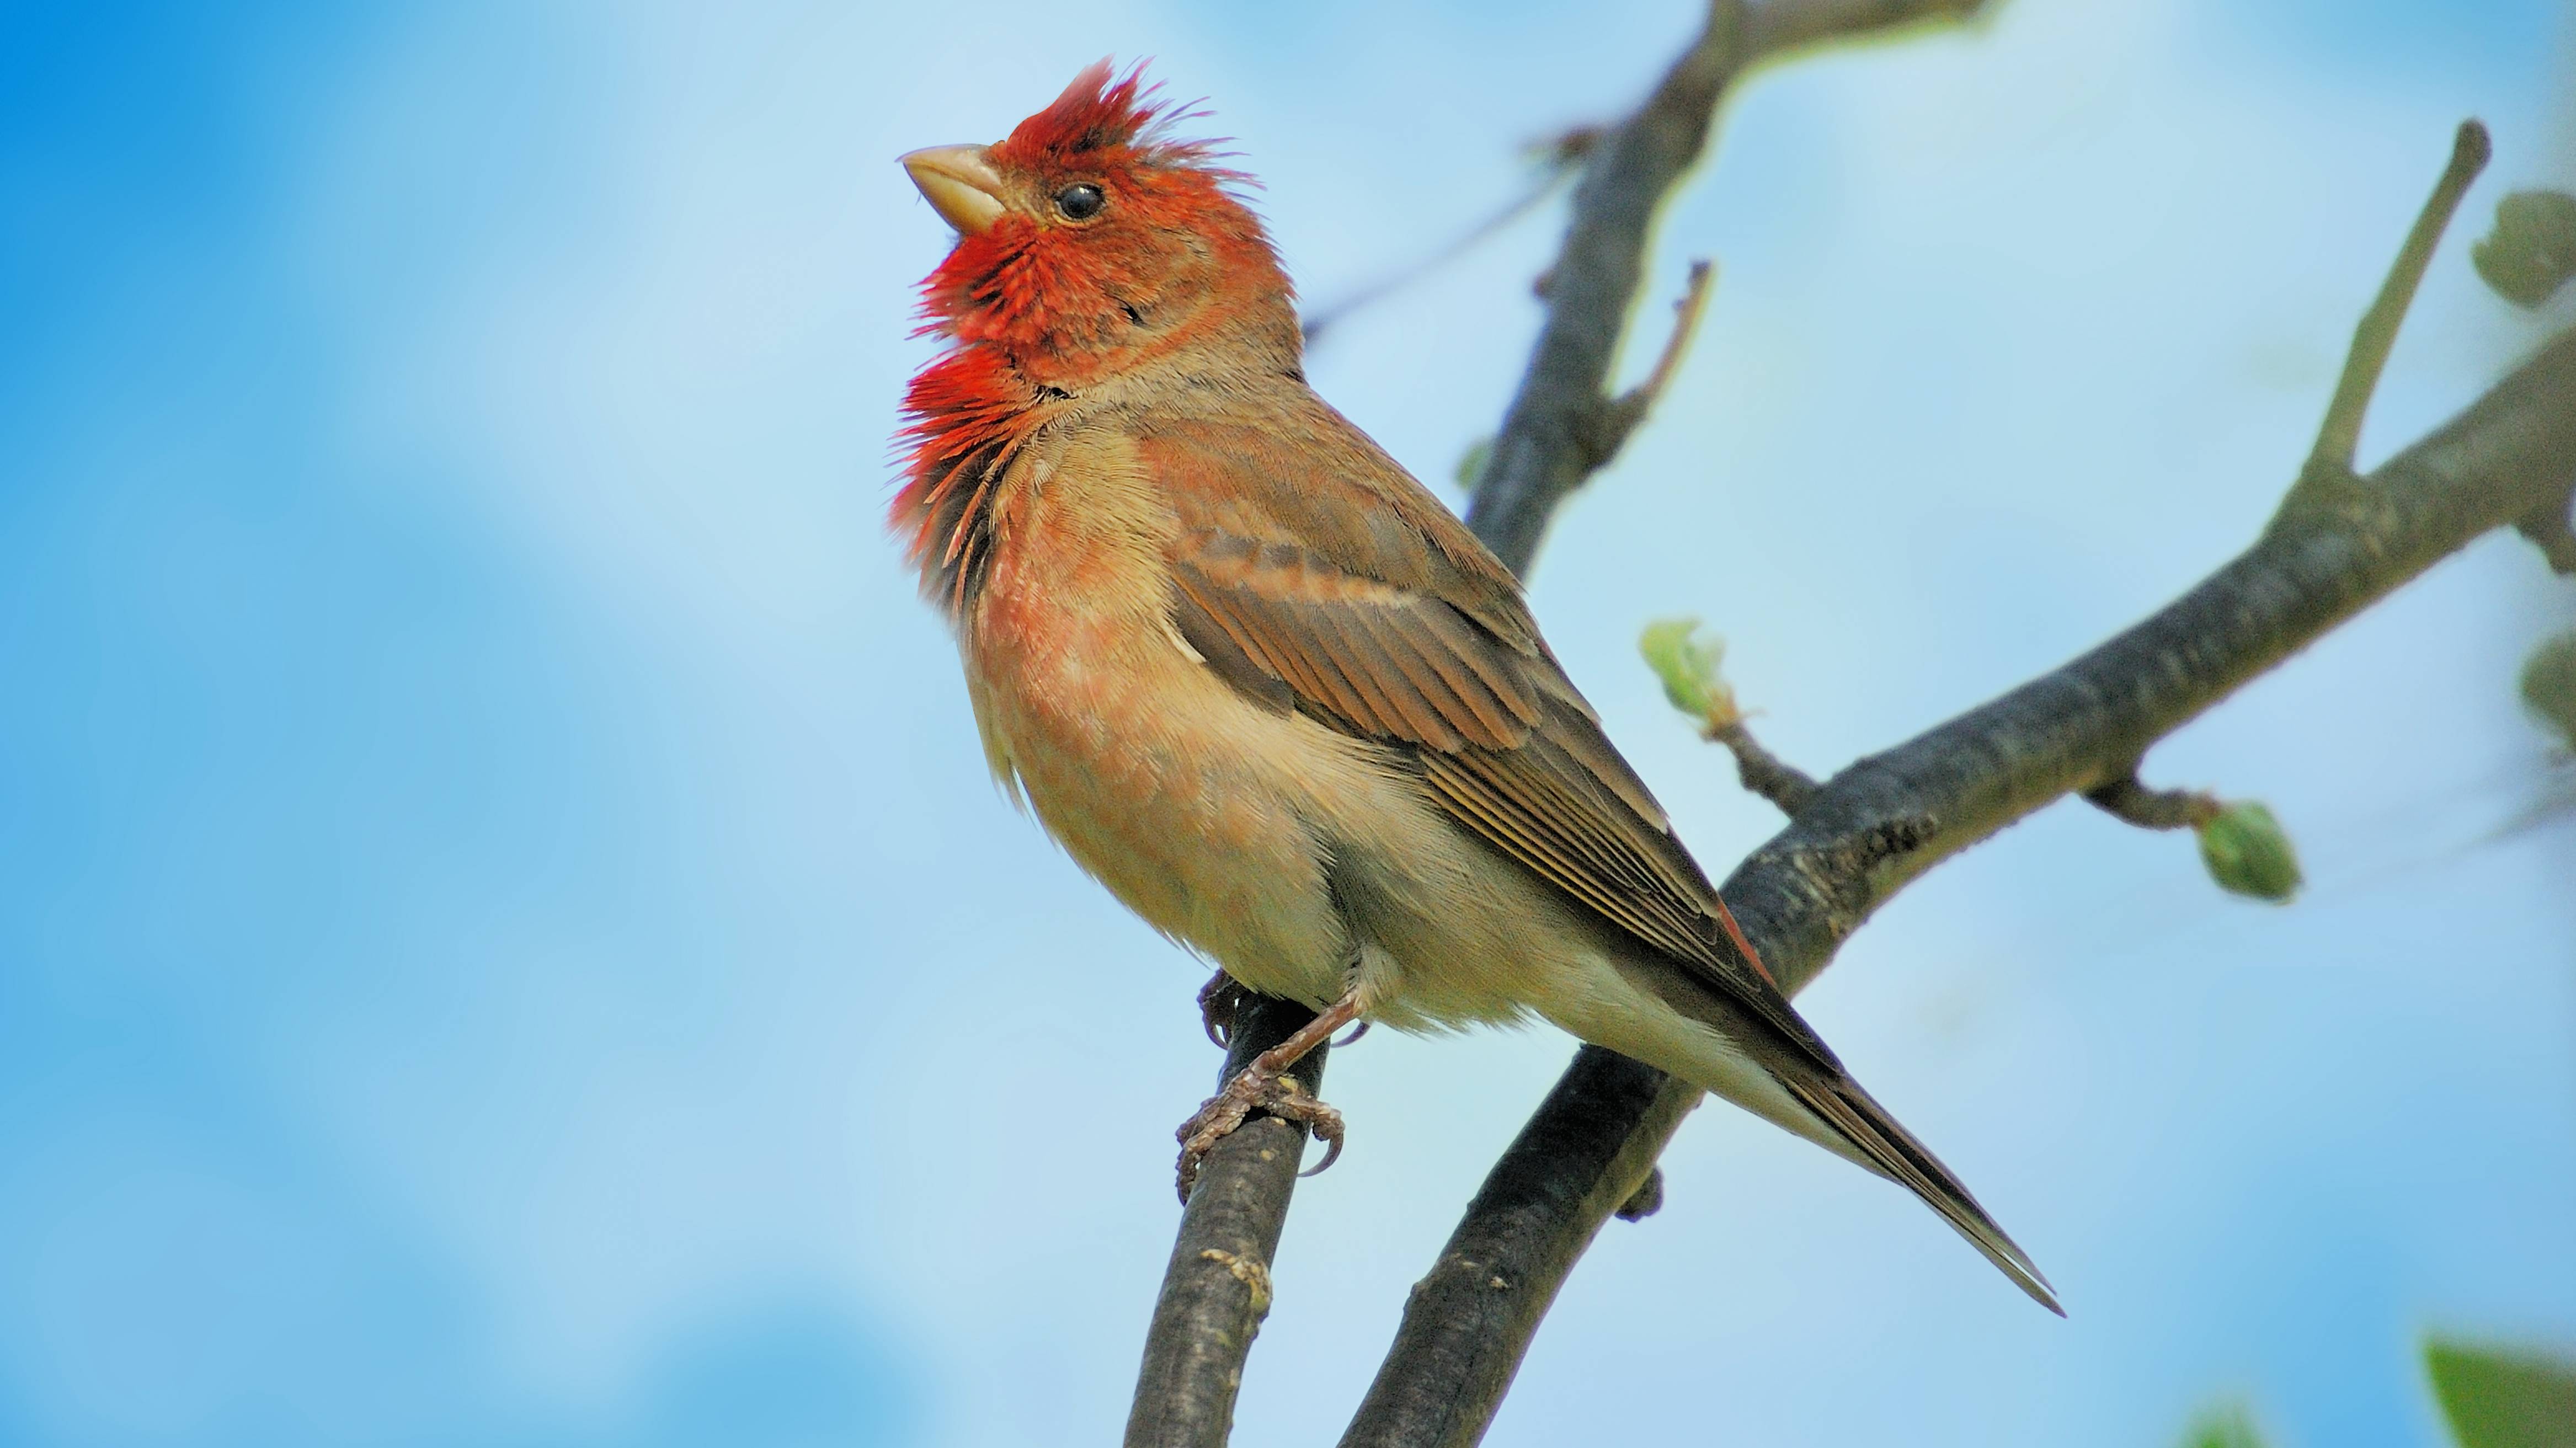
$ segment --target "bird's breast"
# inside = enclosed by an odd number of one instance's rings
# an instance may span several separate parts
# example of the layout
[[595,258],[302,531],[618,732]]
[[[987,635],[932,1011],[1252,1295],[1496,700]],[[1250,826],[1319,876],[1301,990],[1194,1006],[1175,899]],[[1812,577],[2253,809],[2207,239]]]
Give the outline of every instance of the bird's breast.
[[1361,748],[1302,719],[1258,709],[1209,671],[1171,623],[1171,581],[1164,551],[1174,526],[1169,507],[1120,440],[1077,439],[998,497],[994,552],[983,586],[959,620],[961,651],[989,762],[1071,855],[1156,929],[1202,950],[1254,988],[1321,1003],[1337,994],[1352,942],[1329,897],[1315,813],[1366,766]]

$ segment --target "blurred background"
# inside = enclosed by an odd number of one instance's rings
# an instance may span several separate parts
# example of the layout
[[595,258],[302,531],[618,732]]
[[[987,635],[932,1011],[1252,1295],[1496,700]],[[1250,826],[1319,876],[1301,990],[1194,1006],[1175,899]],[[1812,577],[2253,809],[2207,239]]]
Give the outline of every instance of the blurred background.
[[[1236,142],[1306,298],[1327,306],[1467,230],[1529,183],[1525,142],[1625,111],[1697,27],[1692,3],[864,4],[13,5],[0,17],[0,1441],[25,1444],[972,1445],[1111,1440],[1173,1226],[1170,1130],[1214,1082],[1191,996],[1205,974],[1092,886],[987,784],[950,646],[880,528],[914,284],[948,243],[891,158],[912,146],[996,138],[1095,57],[1142,57]],[[2483,541],[2156,750],[2148,778],[2267,800],[2300,844],[2310,887],[2286,909],[2221,895],[2190,845],[2063,804],[1938,870],[1883,912],[1802,1003],[1865,1081],[1957,1168],[2060,1285],[2072,1320],[2041,1313],[1901,1192],[1719,1106],[1684,1127],[1661,1216],[1605,1230],[1532,1352],[1489,1443],[2167,1444],[2210,1402],[2238,1402],[2281,1443],[2363,1448],[2443,1441],[2418,1354],[2427,1331],[2576,1346],[2576,826],[2540,807],[2563,768],[2513,692],[2524,653],[2576,614],[2576,592],[2509,534]],[[2159,604],[2251,539],[2304,454],[2350,332],[2467,114],[2498,142],[2407,327],[2364,440],[2364,466],[2451,414],[2572,311],[2508,308],[2465,262],[2505,190],[2576,180],[2576,13],[2555,0],[2008,0],[1986,23],[1797,60],[1746,83],[1660,232],[1648,326],[1695,254],[1721,263],[1708,324],[1654,422],[1558,520],[1533,595],[1559,651],[1703,858],[1720,871],[1778,822],[1666,705],[1633,645],[1649,617],[1704,616],[1770,746],[1825,773],[2053,665]],[[1351,1150],[1300,1194],[1238,1416],[1246,1446],[1329,1441],[1469,1192],[1571,1051],[1546,1031],[1430,1042],[1378,1035],[1333,1060]],[[1551,205],[1333,329],[1310,364],[1320,390],[1443,492],[1516,383],[1563,213]]]

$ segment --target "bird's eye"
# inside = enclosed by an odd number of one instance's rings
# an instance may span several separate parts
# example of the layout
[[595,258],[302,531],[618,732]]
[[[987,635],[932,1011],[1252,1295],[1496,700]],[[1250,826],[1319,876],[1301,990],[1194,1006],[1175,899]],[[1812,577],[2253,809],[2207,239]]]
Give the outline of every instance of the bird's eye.
[[1088,183],[1076,183],[1058,192],[1054,199],[1057,210],[1066,220],[1083,221],[1095,216],[1104,208],[1105,200],[1101,187]]

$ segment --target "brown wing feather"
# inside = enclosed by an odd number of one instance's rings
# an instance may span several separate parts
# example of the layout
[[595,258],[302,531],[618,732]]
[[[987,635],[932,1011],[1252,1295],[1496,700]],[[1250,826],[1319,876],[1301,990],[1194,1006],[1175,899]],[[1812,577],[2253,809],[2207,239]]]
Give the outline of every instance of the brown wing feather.
[[1161,434],[1149,446],[1149,461],[1166,480],[1181,526],[1172,548],[1176,624],[1222,676],[1267,701],[1284,685],[1297,708],[1342,730],[1414,752],[1434,800],[1455,819],[1651,949],[1675,960],[1746,1006],[1817,1062],[1840,1070],[1833,1057],[1720,924],[1717,893],[1671,832],[1667,819],[1540,640],[1511,576],[1429,495],[1335,416],[1348,452],[1332,500],[1376,510],[1360,527],[1322,507],[1314,482],[1264,436]]

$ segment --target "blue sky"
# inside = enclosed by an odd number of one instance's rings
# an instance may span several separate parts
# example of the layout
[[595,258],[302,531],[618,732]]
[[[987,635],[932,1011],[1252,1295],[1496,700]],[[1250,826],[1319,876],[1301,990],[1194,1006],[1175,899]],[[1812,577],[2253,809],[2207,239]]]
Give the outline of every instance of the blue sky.
[[[1146,55],[1240,144],[1300,285],[1324,302],[1448,238],[1518,185],[1518,143],[1632,101],[1691,29],[1690,4],[1215,7],[928,6],[14,6],[0,26],[0,972],[0,1441],[40,1444],[962,1445],[1101,1440],[1115,1432],[1170,1228],[1169,1134],[1215,1069],[1190,1005],[1200,969],[1122,914],[985,784],[949,648],[878,527],[912,294],[946,239],[890,160],[913,145],[995,137],[1099,54]],[[2220,897],[2188,847],[2062,806],[1942,868],[1873,922],[1804,1004],[1866,1082],[1961,1170],[2065,1292],[2069,1322],[2040,1314],[1900,1193],[1718,1106],[1684,1128],[1662,1216],[1609,1231],[1566,1293],[1490,1440],[2163,1444],[2209,1398],[2240,1393],[2292,1444],[2433,1444],[2410,1353],[2426,1326],[2576,1343],[2576,840],[2562,822],[2498,837],[2554,768],[2511,696],[2515,662],[2576,604],[2517,541],[2488,539],[2157,750],[2151,776],[2267,799],[2300,839],[2312,888],[2286,911]],[[2494,126],[2498,151],[2403,338],[2364,444],[2367,462],[2468,401],[2545,329],[2480,290],[2462,245],[2507,188],[2576,179],[2570,16],[2563,6],[2019,0],[1976,29],[1782,66],[1748,85],[1658,238],[1656,297],[1700,254],[1722,269],[1707,327],[1657,420],[1559,522],[1533,592],[1556,646],[1704,858],[1721,867],[1776,826],[1661,703],[1631,644],[1650,616],[1707,617],[1774,747],[1820,771],[1930,725],[2130,622],[2243,545],[2304,451],[2345,338],[2466,113]],[[1300,1195],[1236,1441],[1306,1444],[1335,1432],[1457,1207],[1569,1051],[1556,1035],[1370,1040],[1334,1062],[1352,1149]],[[1429,479],[1493,426],[1527,352],[1552,211],[1347,324],[1312,359],[1320,388]]]

